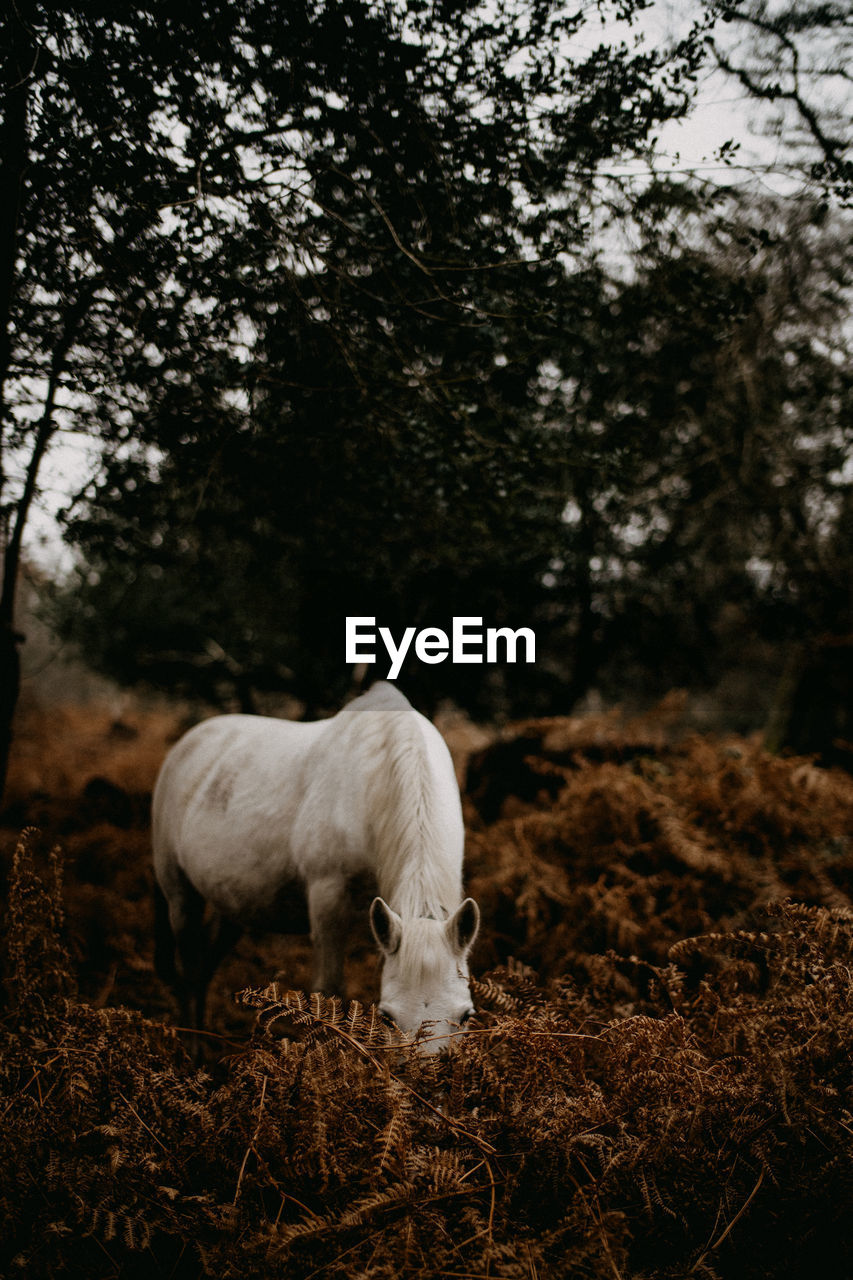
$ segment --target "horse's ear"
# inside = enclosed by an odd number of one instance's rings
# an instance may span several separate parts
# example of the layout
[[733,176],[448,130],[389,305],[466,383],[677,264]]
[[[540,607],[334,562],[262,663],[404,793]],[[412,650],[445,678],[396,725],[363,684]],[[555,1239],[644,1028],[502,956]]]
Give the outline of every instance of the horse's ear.
[[479,928],[480,914],[477,903],[470,897],[464,900],[447,922],[445,927],[452,946],[457,953],[463,953],[470,949],[476,937]]
[[400,944],[402,931],[402,922],[398,914],[390,908],[381,897],[376,897],[371,904],[369,912],[370,925],[377,944],[386,955],[393,955],[398,949]]

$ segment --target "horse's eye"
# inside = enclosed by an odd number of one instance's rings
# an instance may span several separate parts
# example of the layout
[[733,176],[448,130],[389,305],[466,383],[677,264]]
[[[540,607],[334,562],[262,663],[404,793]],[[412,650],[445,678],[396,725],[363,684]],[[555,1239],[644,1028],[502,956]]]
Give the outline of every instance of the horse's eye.
[[395,1028],[396,1024],[395,1020],[388,1010],[380,1008],[379,1013],[384,1024],[390,1028]]
[[460,1026],[465,1026],[470,1020],[473,1014],[473,1010],[467,1009],[461,1014],[459,1021]]

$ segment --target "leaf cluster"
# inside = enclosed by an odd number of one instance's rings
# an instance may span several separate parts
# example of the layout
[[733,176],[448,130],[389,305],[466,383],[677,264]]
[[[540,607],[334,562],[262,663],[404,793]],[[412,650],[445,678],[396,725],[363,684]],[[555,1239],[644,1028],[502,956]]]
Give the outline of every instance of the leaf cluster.
[[[640,685],[653,698],[674,682],[705,691],[740,664],[781,669],[785,646],[849,632],[849,476],[851,366],[844,324],[851,275],[843,225],[828,221],[815,203],[786,212],[770,201],[696,212],[686,194],[670,209],[660,189],[633,212],[646,238],[622,280],[592,262],[570,275],[533,263],[511,284],[499,273],[476,283],[488,316],[407,318],[407,304],[349,294],[351,281],[335,284],[337,304],[363,337],[365,386],[357,390],[330,317],[305,326],[275,280],[265,286],[279,301],[250,368],[258,379],[249,408],[216,407],[203,388],[164,387],[147,422],[157,454],[122,453],[109,459],[100,486],[69,526],[85,562],[59,597],[57,624],[113,676],[228,701],[238,676],[255,691],[288,688],[313,706],[333,704],[344,680],[341,637],[345,615],[373,616],[397,634],[409,626],[448,626],[453,615],[480,615],[488,625],[532,626],[539,644],[535,669],[428,668],[411,659],[403,677],[414,700],[449,696],[477,715],[569,707],[593,686],[616,699]],[[773,674],[734,716],[737,729],[759,727],[769,712]],[[395,362],[410,340],[418,348],[401,376]]]
[[491,960],[514,954],[550,973],[572,969],[584,981],[591,958],[609,949],[643,963],[664,964],[670,947],[682,938],[718,927],[737,928],[767,901],[794,898],[830,909],[848,906],[853,867],[848,831],[853,792],[847,773],[817,768],[809,759],[771,756],[757,739],[718,739],[684,732],[675,697],[648,714],[626,721],[617,710],[600,717],[550,719],[520,723],[470,760],[468,861],[471,887],[496,922]]

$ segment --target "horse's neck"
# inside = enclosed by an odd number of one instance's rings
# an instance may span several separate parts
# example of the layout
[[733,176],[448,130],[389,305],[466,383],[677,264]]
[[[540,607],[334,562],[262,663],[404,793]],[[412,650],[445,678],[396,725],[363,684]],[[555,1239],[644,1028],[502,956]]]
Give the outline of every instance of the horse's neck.
[[380,894],[394,911],[404,919],[422,918],[444,920],[449,916],[458,904],[460,893],[453,883],[438,884],[435,876],[429,877],[415,873],[394,882],[388,882],[384,887],[380,881]]
[[380,848],[377,869],[379,892],[393,910],[404,918],[419,918],[445,919],[456,907],[460,899],[461,876],[440,837],[440,832],[430,825],[409,821],[401,831],[398,839],[394,841],[392,824],[388,824],[387,835],[392,838]]
[[448,834],[446,817],[441,813],[448,800],[441,793],[441,782],[431,766],[426,745],[417,723],[412,717],[404,714],[392,717],[384,734],[381,769],[378,775],[373,808],[379,893],[392,909],[405,918],[418,917],[446,918],[459,904],[461,886],[461,861]]

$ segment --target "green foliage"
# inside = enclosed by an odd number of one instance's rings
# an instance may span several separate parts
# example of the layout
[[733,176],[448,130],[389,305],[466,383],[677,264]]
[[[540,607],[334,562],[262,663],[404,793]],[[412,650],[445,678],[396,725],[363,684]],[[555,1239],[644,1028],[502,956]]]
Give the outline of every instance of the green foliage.
[[[122,580],[92,602],[100,624],[79,634],[94,661],[182,683],[195,667],[205,681],[211,645],[256,685],[284,664],[311,697],[334,686],[341,660],[327,623],[341,620],[352,597],[367,598],[392,626],[402,616],[439,622],[464,599],[501,623],[545,604],[540,581],[562,500],[565,456],[536,417],[538,371],[554,317],[547,298],[563,274],[557,257],[582,245],[597,167],[644,144],[654,124],[683,112],[693,72],[703,56],[702,21],[676,46],[576,41],[588,17],[556,3],[448,12],[442,3],[389,8],[366,3],[289,5],[273,18],[266,4],[163,7],[151,2],[113,21],[85,4],[29,8],[7,24],[19,47],[6,81],[28,108],[22,131],[15,261],[28,264],[26,278],[13,275],[10,318],[17,344],[8,387],[19,402],[9,422],[15,440],[33,439],[33,423],[22,414],[26,372],[55,373],[55,395],[44,407],[29,475],[57,425],[60,402],[76,428],[94,432],[109,444],[104,479],[86,497],[91,510],[73,532],[101,579],[115,569],[99,548],[115,546]],[[164,625],[147,634],[108,611],[159,557],[162,623],[173,601],[192,598],[199,625],[191,635],[178,604],[173,621],[183,665],[161,658]],[[264,614],[280,611],[279,625],[239,620],[247,561],[266,566]],[[38,157],[41,177],[60,171],[50,208],[28,165]],[[642,6],[620,4],[623,21]],[[220,570],[213,601],[204,594]],[[103,93],[98,68],[111,68]]]
[[[82,431],[103,445],[103,470],[66,513],[82,567],[56,608],[60,629],[111,675],[250,706],[253,691],[286,688],[314,706],[334,706],[347,682],[341,639],[345,614],[372,614],[395,631],[467,614],[539,631],[539,664],[533,672],[416,667],[405,675],[424,704],[449,693],[477,713],[569,706],[594,683],[621,694],[620,683],[712,683],[748,631],[777,641],[849,630],[849,352],[844,329],[850,274],[845,225],[832,222],[827,202],[801,202],[790,216],[691,184],[613,178],[625,158],[651,155],[657,126],[686,113],[719,16],[763,30],[757,6],[696,4],[682,38],[654,41],[640,32],[641,0],[578,9],[547,0],[534,5],[302,3],[271,12],[267,3],[143,3],[116,16],[86,1],[49,6],[32,0],[3,14],[2,120],[10,201],[0,225],[3,536],[7,538],[0,644],[14,654],[13,603],[22,536],[44,454],[58,430]],[[780,43],[837,30],[837,10],[819,6],[800,27],[786,10],[773,29]],[[602,267],[604,244],[627,235],[635,245],[620,267]]]
[[575,643],[587,650],[587,668],[615,698],[640,677],[649,692],[714,683],[726,667],[738,664],[745,637],[771,642],[844,634],[851,628],[849,528],[851,359],[845,321],[851,276],[844,222],[831,220],[818,202],[787,208],[772,200],[730,199],[705,206],[689,192],[676,204],[672,188],[647,192],[638,217],[652,210],[631,279],[604,284],[596,309],[556,349],[552,416],[564,420],[576,461],[590,459],[570,469],[568,523],[556,576],[567,593],[579,587],[588,625],[578,620]]
[[[406,625],[445,625],[452,614],[482,613],[490,624],[533,625],[539,633],[539,676],[516,667],[504,688],[484,670],[408,672],[414,697],[450,694],[475,712],[569,705],[595,681],[619,698],[627,669],[651,691],[714,683],[749,633],[772,644],[849,631],[850,359],[843,327],[850,267],[839,227],[810,207],[785,216],[772,204],[721,209],[710,226],[695,226],[696,206],[686,199],[676,239],[662,235],[657,218],[674,208],[660,191],[633,277],[613,280],[596,268],[548,283],[549,315],[539,321],[536,349],[512,358],[507,327],[475,331],[457,363],[448,345],[441,359],[464,389],[468,358],[490,362],[466,408],[428,398],[429,380],[395,389],[393,400],[346,400],[333,379],[308,391],[311,350],[270,348],[267,368],[300,370],[297,387],[257,395],[251,416],[196,414],[197,430],[156,467],[115,459],[90,514],[74,524],[91,569],[69,598],[67,630],[116,675],[173,684],[179,674],[168,655],[184,650],[183,685],[213,694],[211,651],[230,654],[232,675],[255,687],[286,687],[330,707],[345,687],[342,640],[345,614],[373,614],[399,634]],[[157,421],[186,424],[184,393]],[[324,368],[348,375],[330,348]]]

